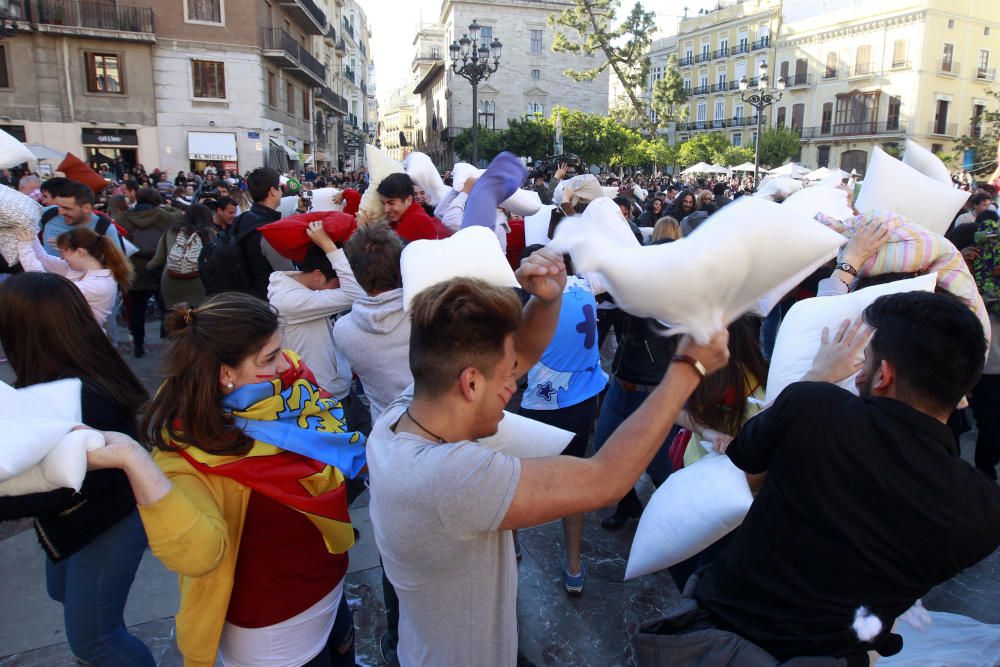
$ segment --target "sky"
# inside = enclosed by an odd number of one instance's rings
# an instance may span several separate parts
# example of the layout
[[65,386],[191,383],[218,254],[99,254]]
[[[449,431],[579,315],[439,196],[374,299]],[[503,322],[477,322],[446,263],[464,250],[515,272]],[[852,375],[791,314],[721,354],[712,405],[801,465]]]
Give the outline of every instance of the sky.
[[[370,24],[373,38],[372,51],[375,67],[376,92],[380,105],[384,105],[393,89],[409,82],[411,64],[413,53],[413,39],[421,23],[434,23],[438,18],[443,0],[359,0]],[[699,9],[715,7],[715,0],[644,0],[643,6],[656,12],[658,21],[665,29],[659,36],[675,33],[677,20],[687,6],[689,14],[696,14]],[[622,0],[620,16],[624,16],[633,6],[632,0]],[[498,30],[498,37],[502,38],[502,33]]]

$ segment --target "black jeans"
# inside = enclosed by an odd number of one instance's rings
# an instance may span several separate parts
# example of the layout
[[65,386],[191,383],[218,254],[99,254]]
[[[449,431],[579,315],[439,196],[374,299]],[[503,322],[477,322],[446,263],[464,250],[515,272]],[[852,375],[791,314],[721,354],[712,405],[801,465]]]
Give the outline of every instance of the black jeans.
[[386,611],[387,631],[392,639],[394,644],[398,642],[398,633],[400,613],[398,596],[393,586],[385,574],[384,565],[380,556],[380,563],[382,569],[383,600]]
[[983,374],[972,392],[971,403],[978,433],[975,451],[975,466],[992,479],[997,480],[996,468],[1000,460],[1000,374]]
[[146,309],[149,298],[155,293],[151,290],[131,290],[127,293],[128,305],[127,309],[128,315],[128,326],[135,345],[139,346],[144,344],[145,331]]
[[356,655],[355,642],[355,629],[353,621],[353,614],[348,605],[346,591],[345,591],[338,608],[334,625],[331,631],[326,645],[320,653],[302,667],[354,667]]
[[598,308],[597,312],[598,328],[598,349],[602,348],[605,339],[613,325],[617,343],[621,345],[621,330],[624,319],[624,312],[618,308],[608,309],[604,309]]

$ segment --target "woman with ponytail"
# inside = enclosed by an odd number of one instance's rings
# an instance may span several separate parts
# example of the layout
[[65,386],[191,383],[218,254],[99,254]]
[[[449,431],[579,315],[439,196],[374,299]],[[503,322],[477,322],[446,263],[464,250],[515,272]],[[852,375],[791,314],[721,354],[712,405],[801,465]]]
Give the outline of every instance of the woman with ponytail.
[[66,277],[82,292],[98,323],[103,327],[111,314],[119,290],[127,290],[132,278],[132,268],[128,260],[114,239],[85,227],[76,227],[59,235],[55,240],[61,257],[53,257],[45,251],[35,234],[29,230],[21,230],[17,232],[19,260],[25,271],[55,273]]
[[136,441],[112,435],[109,446],[88,455],[90,467],[123,469],[130,479],[153,553],[180,577],[181,603],[176,619],[177,640],[187,667],[211,667],[221,657],[221,665],[247,667],[270,665],[321,667],[354,665],[353,621],[343,591],[348,549],[354,541],[344,480],[358,475],[366,465],[362,435],[346,432],[342,407],[316,386],[311,373],[293,352],[282,349],[278,313],[261,299],[229,291],[209,298],[198,308],[179,305],[166,316],[170,345],[164,383],[145,411],[141,434],[155,450],[152,459]]

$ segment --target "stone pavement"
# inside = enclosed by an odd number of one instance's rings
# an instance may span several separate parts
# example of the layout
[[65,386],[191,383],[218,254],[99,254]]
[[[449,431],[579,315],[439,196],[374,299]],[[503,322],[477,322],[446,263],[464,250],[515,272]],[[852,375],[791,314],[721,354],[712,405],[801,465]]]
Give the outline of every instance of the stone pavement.
[[[667,572],[623,583],[626,560],[635,524],[620,532],[607,532],[598,525],[605,512],[587,515],[584,552],[588,575],[586,592],[576,599],[565,595],[561,585],[562,531],[559,521],[520,532],[522,551],[518,605],[520,648],[526,660],[537,665],[565,665],[603,667],[635,664],[630,640],[639,624],[671,609],[679,595]],[[75,667],[77,663],[65,643],[61,606],[45,595],[44,557],[28,521],[0,524],[0,558],[6,574],[0,580],[0,667]],[[368,514],[366,492],[352,506],[351,515],[362,536],[351,552],[346,590],[355,613],[359,665],[379,665],[378,639],[385,627],[380,568]],[[173,635],[173,617],[178,605],[176,577],[147,552],[132,587],[125,619],[132,632],[149,645],[160,666],[171,667],[183,665]],[[932,591],[924,600],[928,609],[955,612],[989,623],[1000,623],[1000,551]],[[131,361],[136,372],[152,390],[158,383],[157,369],[164,349],[157,337],[158,322],[149,324],[146,358]],[[962,440],[963,456],[970,457],[973,439],[969,433]],[[11,367],[0,363],[0,380],[12,381]],[[652,490],[646,485],[644,497]]]

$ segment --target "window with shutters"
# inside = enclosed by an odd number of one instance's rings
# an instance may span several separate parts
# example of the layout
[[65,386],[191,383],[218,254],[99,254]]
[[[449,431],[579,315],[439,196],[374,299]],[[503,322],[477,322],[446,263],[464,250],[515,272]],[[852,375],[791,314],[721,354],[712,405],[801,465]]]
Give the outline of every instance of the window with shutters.
[[836,52],[829,52],[826,57],[826,62],[824,74],[824,79],[836,78],[838,66],[838,57]]
[[273,108],[277,108],[277,82],[275,73],[269,71],[267,74],[268,85],[267,89],[268,105]]
[[822,134],[829,134],[832,132],[833,110],[833,102],[825,102],[822,107],[821,125],[820,132]]
[[907,62],[907,41],[904,39],[899,39],[894,41],[893,46],[893,52],[892,67],[895,68],[904,67]]
[[533,53],[538,54],[542,52],[542,48],[543,30],[530,30],[530,52]]
[[223,25],[223,0],[185,0],[185,21],[193,23],[205,23],[217,25]]
[[890,96],[888,100],[887,113],[886,130],[899,130],[900,126],[901,102],[901,96]]
[[862,45],[857,48],[855,64],[855,73],[861,75],[870,74],[872,70],[871,49],[871,45]]
[[207,99],[226,99],[226,93],[224,63],[215,61],[192,60],[193,97]]
[[7,57],[6,47],[0,44],[0,88],[10,88],[10,80]]
[[776,122],[776,128],[785,128],[786,112],[786,107],[780,107],[777,109]]
[[93,93],[106,93],[121,94],[125,93],[121,72],[121,57],[117,54],[87,52],[85,56],[87,83],[87,91]]
[[291,82],[286,82],[286,102],[287,106],[286,110],[288,114],[294,116],[295,114],[295,102],[294,87]]
[[805,104],[801,103],[797,103],[792,105],[791,124],[791,129],[801,132],[803,128]]
[[303,111],[302,116],[304,120],[310,120],[311,116],[310,106],[309,93],[307,89],[303,89],[301,95],[302,103],[302,107]]
[[817,162],[820,168],[829,166],[830,159],[830,155],[831,147],[827,145],[823,145],[818,147],[818,151]]

